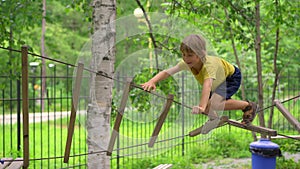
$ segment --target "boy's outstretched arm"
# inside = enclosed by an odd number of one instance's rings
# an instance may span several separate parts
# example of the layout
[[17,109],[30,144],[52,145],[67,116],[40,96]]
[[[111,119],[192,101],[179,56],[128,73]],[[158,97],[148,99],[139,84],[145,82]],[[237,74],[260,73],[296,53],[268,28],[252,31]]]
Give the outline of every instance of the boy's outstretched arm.
[[208,104],[210,94],[212,86],[213,79],[211,78],[207,78],[209,79],[205,79],[203,85],[202,92],[200,100],[199,106],[197,106],[193,107],[192,113],[195,114],[204,113],[206,108]]
[[142,84],[141,85],[143,89],[147,91],[154,90],[156,89],[156,83],[165,79],[169,77],[169,76],[174,74],[180,71],[179,67],[177,65],[173,67],[166,70],[164,70],[160,72],[147,82]]

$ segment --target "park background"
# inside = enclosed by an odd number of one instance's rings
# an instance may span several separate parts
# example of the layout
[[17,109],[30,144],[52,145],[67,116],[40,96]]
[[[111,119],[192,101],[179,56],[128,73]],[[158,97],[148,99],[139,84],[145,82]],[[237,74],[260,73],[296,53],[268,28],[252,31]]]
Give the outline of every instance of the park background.
[[[1,58],[1,116],[0,157],[22,157],[21,82],[21,47],[26,44],[29,48],[30,75],[29,80],[30,112],[34,116],[33,121],[30,125],[30,159],[30,168],[86,168],[88,161],[88,155],[86,113],[78,113],[69,164],[65,164],[62,160],[69,121],[75,66],[82,55],[85,45],[91,41],[90,37],[95,31],[93,26],[95,21],[92,12],[96,6],[91,6],[92,1],[46,1],[46,16],[43,17],[43,2],[31,1],[12,1],[1,1]],[[299,98],[289,99],[299,95],[300,91],[299,78],[300,74],[299,65],[300,59],[299,52],[299,1],[211,1],[117,1],[115,5],[117,19],[129,16],[136,20],[135,24],[139,25],[138,29],[145,33],[131,36],[119,42],[116,46],[114,84],[112,95],[122,91],[125,77],[122,72],[130,73],[130,66],[122,69],[122,63],[133,53],[144,57],[146,63],[152,58],[160,57],[159,64],[161,69],[167,67],[166,63],[176,63],[180,57],[178,46],[181,39],[177,38],[169,38],[167,33],[161,34],[149,32],[149,27],[143,18],[139,18],[134,15],[135,9],[142,8],[151,16],[150,12],[157,12],[183,20],[190,25],[199,29],[209,40],[215,53],[240,67],[244,77],[243,86],[236,97],[240,99],[249,99],[260,103],[264,114],[255,120],[254,124],[270,127],[282,134],[296,137],[298,133],[272,104],[274,99],[285,101],[284,105],[299,121]],[[172,126],[174,118],[178,116],[178,112],[182,113],[182,105],[175,104],[161,132],[166,134],[158,149],[144,149],[140,145],[146,144],[157,121],[146,123],[139,119],[136,123],[128,118],[124,119],[120,128],[123,135],[128,137],[119,140],[114,153],[110,159],[110,168],[150,168],[162,163],[172,163],[174,168],[201,168],[201,163],[224,158],[241,158],[250,157],[249,144],[256,139],[251,132],[228,126],[222,127],[207,135],[202,135],[191,138],[185,136],[186,131],[182,132],[184,127],[191,127],[185,130],[193,129],[205,122],[206,118],[201,116],[192,120],[191,124],[184,123],[168,132],[168,126]],[[198,93],[200,86],[188,86],[189,74],[171,79],[160,86],[163,94],[173,93],[178,100],[182,96],[186,96],[184,104],[192,106],[195,101],[191,94]],[[144,115],[157,116],[165,100],[155,102],[156,106],[148,102],[149,95],[140,94],[139,89],[134,89],[130,98],[132,105],[131,111],[148,112]],[[284,152],[295,153],[299,151],[299,141],[291,138],[275,140]],[[155,74],[158,68],[154,63],[151,67],[139,70],[139,74],[135,72],[135,83],[141,83]],[[86,110],[89,103],[89,89],[82,91],[79,110]],[[118,96],[112,98],[111,118],[110,123],[112,129],[118,107]],[[294,161],[280,158],[278,164],[282,168],[296,168],[300,165]],[[158,48],[173,55],[157,56],[153,50]],[[240,120],[242,112],[229,112],[230,118]],[[145,142],[132,143],[129,138],[146,138]],[[178,37],[182,37],[186,32],[177,31]],[[130,32],[130,26],[121,30]],[[257,14],[258,4],[260,11],[258,18]],[[184,110],[184,115],[188,114],[188,109]],[[88,76],[84,81],[89,81]]]

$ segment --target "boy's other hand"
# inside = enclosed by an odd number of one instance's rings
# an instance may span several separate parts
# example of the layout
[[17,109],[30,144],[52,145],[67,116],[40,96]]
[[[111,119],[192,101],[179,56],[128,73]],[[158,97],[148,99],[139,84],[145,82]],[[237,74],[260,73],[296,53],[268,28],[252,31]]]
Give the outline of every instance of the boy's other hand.
[[156,89],[156,87],[155,83],[154,83],[150,81],[147,82],[142,84],[141,83],[141,87],[146,91],[151,91],[151,90],[155,91]]
[[202,114],[206,111],[201,107],[197,106],[193,106],[192,110],[192,114]]

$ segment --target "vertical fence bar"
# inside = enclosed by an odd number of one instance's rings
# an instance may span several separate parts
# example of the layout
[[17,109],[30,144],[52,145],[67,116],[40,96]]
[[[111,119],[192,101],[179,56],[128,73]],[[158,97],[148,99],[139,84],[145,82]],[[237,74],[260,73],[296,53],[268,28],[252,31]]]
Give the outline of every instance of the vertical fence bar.
[[21,149],[21,88],[20,90],[21,83],[19,79],[17,81],[17,150],[20,151]]
[[[31,137],[32,135],[33,154],[33,158],[36,158],[36,153],[37,155],[36,151],[37,149],[36,146],[37,148],[36,144],[37,146],[36,142],[37,138],[36,140],[38,134],[35,133],[37,133],[36,130],[36,119],[34,115],[33,117],[33,128],[32,132],[33,130]],[[33,97],[31,104],[33,105],[32,108],[33,106],[32,113],[34,114],[36,113],[35,104],[35,91],[33,91],[32,94],[32,99]],[[33,168],[36,168],[37,163],[35,162],[33,162]],[[33,82],[32,84],[34,84]]]
[[[181,77],[182,83],[182,89],[181,87],[182,91],[181,93],[182,97],[182,105],[185,105],[185,99],[184,101],[185,96],[184,98],[185,94],[184,92],[185,84],[185,76],[183,72]],[[185,122],[184,116],[185,112],[184,114],[184,106],[181,106],[182,110],[181,109],[182,123],[182,135],[185,135],[184,130],[185,130],[184,126],[185,126],[184,120]],[[185,137],[182,137],[182,156],[184,156],[185,148]]]
[[2,119],[3,127],[3,132],[2,130],[3,136],[3,141],[2,139],[3,143],[3,154],[5,157],[6,153],[6,148],[5,150],[6,146],[5,141],[5,137],[4,137],[6,133],[5,130],[6,127],[5,122],[6,121],[5,118],[5,101],[4,97],[5,99],[5,94],[4,94],[5,92],[3,88],[2,93],[2,100],[3,98],[2,107],[2,113],[3,121]]
[[[119,169],[120,169],[120,138],[118,134],[117,141],[117,150],[116,159],[117,157],[116,162],[116,166],[117,164],[116,168]],[[117,83],[116,88],[118,93],[120,90],[120,72],[117,72],[116,77],[117,80],[116,83],[117,81],[116,85]]]
[[23,116],[23,154],[24,162],[23,166],[24,168],[28,168],[29,164],[29,118],[28,120],[29,116],[28,114],[29,110],[28,87],[28,49],[26,46],[22,46],[21,50],[22,52],[22,98],[23,104],[22,108]]
[[[10,78],[9,82],[10,84],[9,95],[9,99],[10,115],[10,149],[13,149],[13,126],[12,117],[13,113],[12,108],[13,108],[13,104],[12,97],[13,99],[12,92],[13,94],[12,90],[13,90],[12,84],[12,80]],[[10,72],[12,73],[11,69]]]
[[[35,75],[34,73],[33,80],[33,85],[34,97],[33,102],[35,102],[35,105],[40,105],[39,107],[40,121],[39,119],[40,123],[39,127],[40,133],[40,146],[41,158],[44,158],[44,147],[45,149],[43,142],[44,144],[44,134],[43,127],[44,129],[43,116],[43,110],[41,104],[41,100],[39,99],[42,99],[42,92],[37,92],[35,93],[34,87],[35,83],[38,83],[35,80]],[[40,67],[39,76],[36,78],[39,78],[40,82],[40,84],[42,83],[43,79],[42,68],[43,70],[42,66]],[[41,160],[40,164],[40,168],[44,168],[43,167],[45,160]],[[42,85],[39,86],[41,87],[40,91],[44,90],[44,86]]]
[[64,163],[68,163],[69,159],[71,145],[72,141],[72,137],[74,132],[74,128],[76,116],[76,111],[79,99],[81,82],[82,81],[82,77],[84,65],[83,63],[79,63],[77,69],[74,91],[73,92],[71,112],[70,121],[68,131],[66,146],[65,150],[64,159]]

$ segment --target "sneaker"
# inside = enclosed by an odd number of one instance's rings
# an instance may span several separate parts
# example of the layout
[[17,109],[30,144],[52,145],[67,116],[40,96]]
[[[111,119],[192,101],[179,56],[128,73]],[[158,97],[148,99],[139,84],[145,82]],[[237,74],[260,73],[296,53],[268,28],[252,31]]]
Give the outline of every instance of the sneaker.
[[252,102],[248,102],[249,104],[250,105],[246,106],[246,108],[242,110],[244,112],[243,117],[242,123],[244,124],[248,124],[252,122],[254,119],[257,113],[258,107],[256,103]]

